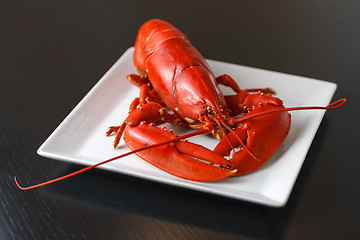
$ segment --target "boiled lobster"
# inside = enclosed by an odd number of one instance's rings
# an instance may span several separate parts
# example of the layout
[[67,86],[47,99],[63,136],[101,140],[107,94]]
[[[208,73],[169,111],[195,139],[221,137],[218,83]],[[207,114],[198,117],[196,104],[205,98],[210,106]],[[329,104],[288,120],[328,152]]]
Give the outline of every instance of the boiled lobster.
[[[15,178],[18,187],[25,190],[45,185],[71,176],[133,153],[150,163],[167,172],[181,178],[197,181],[213,181],[249,173],[263,165],[282,143],[290,131],[291,119],[289,111],[308,109],[333,109],[342,106],[346,100],[341,99],[325,107],[310,107],[284,108],[282,100],[271,95],[273,91],[269,88],[263,89],[241,89],[231,77],[226,75],[215,77],[207,62],[203,57],[192,45],[186,36],[171,24],[159,19],[154,19],[147,22],[140,28],[135,42],[134,63],[139,75],[131,74],[127,79],[140,88],[140,95],[130,104],[129,115],[121,125],[110,127],[107,136],[116,133],[114,144],[116,149],[122,135],[126,144],[132,151],[125,154],[85,168],[74,173],[43,183],[28,187],[21,187]],[[214,149],[210,150],[200,145],[186,141],[190,136],[210,133],[220,141]],[[170,130],[158,126],[165,123],[170,123],[181,126],[187,126],[197,130],[183,136],[177,136]],[[219,83],[232,88],[236,94],[224,97],[219,87]]]

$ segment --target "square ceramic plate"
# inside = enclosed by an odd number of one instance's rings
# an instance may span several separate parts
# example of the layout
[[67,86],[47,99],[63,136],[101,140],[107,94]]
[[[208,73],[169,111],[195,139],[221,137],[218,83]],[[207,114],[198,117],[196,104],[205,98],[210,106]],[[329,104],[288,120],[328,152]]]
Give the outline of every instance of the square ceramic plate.
[[[247,201],[275,207],[281,207],[286,203],[315,134],[324,115],[324,111],[299,111],[292,113],[292,125],[291,130],[287,138],[272,157],[258,170],[248,175],[207,183],[190,181],[178,178],[160,170],[137,157],[135,154],[101,166],[101,168],[150,180],[204,192]],[[130,150],[122,141],[118,149],[113,149],[113,143],[114,137],[106,137],[105,133],[110,125],[120,125],[127,115],[129,104],[139,93],[139,89],[126,80],[126,75],[136,73],[132,59],[134,49],[130,47],[47,139],[38,150],[38,154],[50,158],[85,165],[92,165]],[[241,88],[260,88],[271,87],[284,102],[285,107],[300,106],[328,105],[336,89],[336,84],[318,80],[221,62],[210,60],[208,61],[216,76],[227,73],[237,80]],[[201,135],[190,139],[212,149],[218,141],[213,138]],[[225,87],[221,89],[227,94],[232,94],[232,90]],[[175,128],[180,134],[185,133],[185,129]]]

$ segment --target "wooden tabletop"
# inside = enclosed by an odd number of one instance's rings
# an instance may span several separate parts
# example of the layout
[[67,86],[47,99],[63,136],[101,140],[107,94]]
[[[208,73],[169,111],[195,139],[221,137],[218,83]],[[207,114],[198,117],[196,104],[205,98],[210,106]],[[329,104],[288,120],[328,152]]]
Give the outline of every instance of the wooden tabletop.
[[[90,1],[2,1],[0,3],[0,67],[1,71],[0,84],[0,239],[357,239],[360,235],[360,201],[359,125],[360,53],[360,2],[355,0],[271,1],[222,1],[211,3],[204,1],[117,1],[98,0]],[[337,87],[333,100],[345,97],[349,100],[341,109],[327,111],[316,134],[287,203],[284,207],[275,208],[170,186],[121,174],[95,169],[64,181],[33,190],[22,191],[14,184],[14,175],[25,185],[37,183],[79,170],[82,166],[39,156],[36,152],[38,148],[123,53],[127,49],[134,44],[137,31],[144,22],[153,18],[160,18],[168,21],[183,31],[206,58],[333,82]]]

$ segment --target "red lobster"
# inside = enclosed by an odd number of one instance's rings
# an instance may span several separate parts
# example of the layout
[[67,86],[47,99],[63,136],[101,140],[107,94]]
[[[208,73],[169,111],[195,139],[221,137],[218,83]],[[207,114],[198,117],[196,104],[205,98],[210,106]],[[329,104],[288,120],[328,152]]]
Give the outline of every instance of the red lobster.
[[[22,189],[30,189],[58,181],[130,154],[135,153],[146,161],[167,172],[181,178],[198,181],[214,181],[233,176],[246,174],[251,172],[263,165],[282,143],[290,130],[291,121],[290,110],[313,109],[331,109],[341,107],[346,100],[342,99],[326,107],[284,108],[282,100],[271,95],[272,89],[247,89],[241,90],[234,80],[228,75],[223,75],[216,78],[203,56],[193,47],[187,37],[175,27],[164,21],[156,19],[147,22],[140,28],[135,44],[134,63],[140,75],[129,75],[128,79],[140,88],[140,96],[131,103],[128,116],[121,126],[110,127],[107,136],[116,132],[114,147],[116,148],[123,134],[125,142],[132,151],[128,153],[78,171],[60,178],[29,187],[21,187],[15,179],[17,186]],[[211,133],[220,141],[213,151],[194,143],[187,142],[186,138],[204,133]],[[156,126],[165,123],[171,123],[182,126],[188,126],[198,130],[180,137],[162,127]],[[217,85],[222,84],[232,88],[237,94],[229,96],[224,96]],[[174,113],[168,113],[168,108]],[[239,114],[243,116],[236,119]]]

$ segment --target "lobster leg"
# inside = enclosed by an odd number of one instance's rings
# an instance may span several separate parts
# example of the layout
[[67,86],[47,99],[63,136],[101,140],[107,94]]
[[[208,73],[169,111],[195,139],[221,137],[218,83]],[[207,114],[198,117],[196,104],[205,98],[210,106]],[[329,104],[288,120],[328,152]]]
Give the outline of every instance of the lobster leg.
[[[230,76],[226,74],[225,74],[218,76],[216,79],[217,83],[222,85],[227,86],[231,88],[237,93],[238,93],[243,90],[241,90],[235,80]],[[275,92],[270,88],[253,88],[251,89],[245,89],[248,93],[251,92],[261,92],[265,94],[275,94]]]
[[136,86],[140,88],[142,85],[150,83],[149,82],[149,80],[145,77],[134,74],[131,74],[127,76],[128,81],[132,83]]
[[234,117],[246,112],[247,108],[247,107],[244,103],[245,98],[249,95],[248,91],[246,90],[241,90],[235,95],[226,95],[225,97],[224,95],[227,106],[230,111],[230,116]]
[[238,85],[234,79],[230,76],[226,74],[225,74],[218,76],[216,79],[217,83],[226,86],[230,87],[237,93],[241,91]]
[[131,74],[127,76],[128,81],[140,88],[140,100],[138,100],[142,103],[145,103],[145,99],[148,98],[149,101],[154,101],[160,104],[161,106],[166,107],[166,105],[161,99],[153,87],[152,87],[150,82],[147,77],[142,76],[134,74]]

